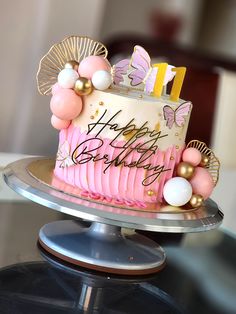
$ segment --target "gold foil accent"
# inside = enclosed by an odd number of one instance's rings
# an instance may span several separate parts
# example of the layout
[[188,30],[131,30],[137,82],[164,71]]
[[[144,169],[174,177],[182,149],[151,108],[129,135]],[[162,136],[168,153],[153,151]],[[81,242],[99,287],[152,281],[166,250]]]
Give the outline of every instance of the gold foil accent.
[[123,135],[123,136],[127,142],[128,141],[137,133],[137,130],[133,130],[128,133],[129,134]]
[[67,62],[72,60],[78,62],[91,55],[97,55],[102,56],[106,59],[108,52],[105,46],[101,43],[93,40],[88,37],[78,36],[71,36],[66,38],[60,42],[52,46],[46,55],[42,58],[40,62],[39,67],[37,74],[37,83],[40,94],[47,95],[51,94],[51,89],[53,85],[57,82],[57,77],[59,73],[64,67]]
[[100,106],[103,106],[104,104],[103,100],[102,102],[101,100],[99,103]]
[[175,159],[172,155],[170,158],[170,160],[174,160]]
[[177,144],[175,147],[178,151],[179,147]]
[[203,154],[207,155],[209,157],[209,161],[206,167],[211,175],[213,179],[214,185],[216,185],[218,181],[219,177],[219,173],[220,165],[219,159],[215,156],[214,152],[209,148],[207,146],[205,143],[197,140],[192,140],[187,144],[186,148],[191,147],[193,147],[197,149]]
[[93,114],[92,116],[91,114],[90,119],[94,119],[95,118]]
[[160,122],[158,122],[155,126],[155,131],[159,132],[160,130]]

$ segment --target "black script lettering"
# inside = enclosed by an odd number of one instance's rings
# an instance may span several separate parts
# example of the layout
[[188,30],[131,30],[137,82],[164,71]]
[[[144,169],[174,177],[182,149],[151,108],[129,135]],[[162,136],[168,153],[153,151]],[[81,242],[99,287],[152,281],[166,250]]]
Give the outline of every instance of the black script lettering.
[[159,166],[156,166],[151,169],[148,170],[153,170],[154,168],[154,172],[145,178],[142,182],[143,185],[146,186],[147,186],[151,184],[157,180],[160,175],[164,172],[171,170],[172,169],[164,169],[164,166],[163,166],[157,165]]
[[[95,157],[90,153],[94,151],[95,151],[101,147],[103,146],[103,140],[99,138],[90,138],[92,139],[88,139],[80,143],[74,150],[72,154],[72,159],[75,164],[83,164],[88,162],[92,160],[97,157],[97,154]],[[93,142],[93,146],[95,148],[89,149],[88,148],[89,142]],[[86,146],[84,147],[83,147],[82,151],[78,153],[79,148],[83,146],[84,145]],[[80,158],[80,157],[85,157],[81,159]],[[103,158],[104,157],[100,158],[103,159]]]
[[[121,127],[116,123],[114,123],[115,118],[121,113],[121,110],[117,111],[114,115],[106,120],[107,111],[106,109],[99,119],[95,122],[88,125],[87,136],[93,131],[94,137],[86,140],[79,144],[74,150],[72,154],[72,159],[75,164],[82,164],[90,162],[94,162],[103,161],[106,166],[103,172],[106,173],[107,169],[113,165],[113,166],[117,167],[121,165],[124,167],[133,168],[133,167],[145,169],[147,171],[147,175],[141,183],[146,186],[152,184],[162,173],[171,170],[166,168],[162,165],[154,165],[150,163],[151,156],[158,152],[158,142],[169,134],[162,134],[162,131],[149,130],[147,121],[142,124],[138,129],[134,123],[134,119],[131,119],[125,126]],[[109,130],[114,132],[114,137],[111,138],[109,146],[117,150],[110,157],[107,152],[103,155],[102,155],[96,151],[104,145],[104,141],[98,136],[105,130]],[[128,141],[117,141],[120,136],[126,136],[132,134]],[[135,161],[130,155],[134,152],[139,154]],[[91,142],[93,148],[89,148]]]

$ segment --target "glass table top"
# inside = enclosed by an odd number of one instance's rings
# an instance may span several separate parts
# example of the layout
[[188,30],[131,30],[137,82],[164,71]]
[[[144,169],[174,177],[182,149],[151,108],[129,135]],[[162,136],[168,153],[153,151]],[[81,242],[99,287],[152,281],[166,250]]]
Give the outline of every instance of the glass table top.
[[[165,249],[167,256],[167,263],[165,268],[158,273],[148,277],[119,277],[90,271],[77,267],[72,267],[54,258],[38,248],[37,243],[38,232],[42,225],[50,221],[67,218],[42,206],[29,202],[0,202],[1,219],[4,214],[10,213],[7,223],[6,233],[3,233],[4,226],[1,227],[1,234],[0,305],[1,313],[15,313],[33,314],[76,313],[173,313],[229,314],[235,313],[236,305],[235,295],[236,287],[236,243],[235,236],[222,229],[199,233],[185,234],[170,234],[142,231],[141,233],[156,241]],[[87,222],[82,222],[87,226]]]

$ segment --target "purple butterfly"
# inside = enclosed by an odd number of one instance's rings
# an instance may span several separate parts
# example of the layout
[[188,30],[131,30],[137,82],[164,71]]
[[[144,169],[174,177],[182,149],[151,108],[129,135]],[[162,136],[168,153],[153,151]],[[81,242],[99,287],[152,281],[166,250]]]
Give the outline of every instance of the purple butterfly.
[[118,62],[118,63],[113,66],[113,80],[116,85],[121,84],[119,83],[123,82],[123,75],[126,75],[127,73],[130,61],[129,59],[125,59]]
[[[134,68],[129,75],[129,77],[131,80],[131,84],[132,86],[136,86],[142,83],[146,84],[145,85],[145,91],[149,93],[153,92],[157,73],[158,69],[157,67],[152,67],[150,57],[146,50],[140,46],[135,46],[134,51],[131,58],[131,64],[132,68]],[[171,70],[175,67],[168,64],[166,74],[164,80],[164,85],[165,85],[174,78],[175,74],[176,73]]]
[[184,102],[174,110],[169,106],[168,105],[164,106],[163,110],[164,116],[164,118],[167,122],[166,126],[167,125],[169,129],[171,129],[174,123],[179,127],[183,126],[185,122],[185,118],[188,114],[191,108],[191,103],[189,102]]

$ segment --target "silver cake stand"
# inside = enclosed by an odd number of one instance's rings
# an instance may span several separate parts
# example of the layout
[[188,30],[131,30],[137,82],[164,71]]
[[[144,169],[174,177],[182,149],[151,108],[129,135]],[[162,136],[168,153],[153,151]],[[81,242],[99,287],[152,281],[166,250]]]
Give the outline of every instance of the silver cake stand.
[[[53,175],[54,163],[53,159],[36,157],[23,159],[10,164],[5,169],[3,174],[5,182],[15,191],[25,197],[35,202],[65,214],[79,218],[81,220],[68,220],[52,222],[42,227],[39,233],[39,242],[44,249],[55,256],[67,262],[88,268],[111,273],[126,275],[150,274],[159,270],[164,266],[166,258],[164,250],[155,242],[142,235],[135,233],[134,229],[160,232],[175,233],[197,232],[209,230],[219,226],[223,218],[223,214],[212,200],[208,199],[202,207],[192,210],[186,210],[170,206],[163,206],[157,211],[153,208],[148,206],[144,209],[138,209],[113,203],[107,203],[94,199],[78,196],[79,191],[72,187],[60,181]],[[91,227],[86,227],[81,219],[92,222]]]

